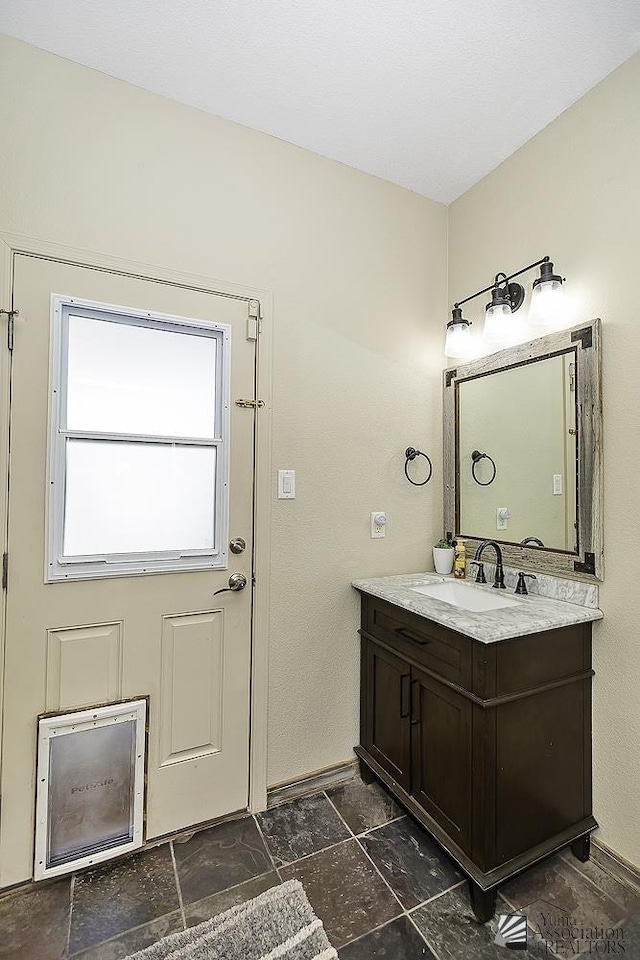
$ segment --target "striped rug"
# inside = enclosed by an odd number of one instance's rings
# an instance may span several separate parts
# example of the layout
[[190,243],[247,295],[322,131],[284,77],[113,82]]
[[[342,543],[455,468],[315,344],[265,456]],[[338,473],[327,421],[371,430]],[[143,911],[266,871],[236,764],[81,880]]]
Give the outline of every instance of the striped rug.
[[190,929],[172,935],[145,949],[130,956],[127,960],[338,960],[338,954],[330,945],[321,921],[314,915],[300,881],[291,880]]

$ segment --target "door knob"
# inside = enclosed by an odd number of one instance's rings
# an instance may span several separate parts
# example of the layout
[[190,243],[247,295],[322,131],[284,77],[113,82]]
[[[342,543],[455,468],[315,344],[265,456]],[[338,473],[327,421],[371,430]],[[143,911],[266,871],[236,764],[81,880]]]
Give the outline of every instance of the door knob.
[[231,540],[229,546],[232,553],[236,554],[240,554],[245,551],[247,544],[243,537],[238,537]]
[[237,592],[243,590],[247,584],[247,577],[240,573],[235,573],[230,575],[227,588],[223,588],[214,592],[213,597],[224,592]]

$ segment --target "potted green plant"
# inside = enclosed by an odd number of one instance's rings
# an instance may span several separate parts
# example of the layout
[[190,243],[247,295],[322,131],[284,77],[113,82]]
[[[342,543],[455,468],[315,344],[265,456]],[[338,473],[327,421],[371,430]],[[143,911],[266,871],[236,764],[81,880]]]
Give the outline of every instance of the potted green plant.
[[433,548],[433,557],[435,570],[438,574],[447,575],[451,573],[454,565],[455,547],[455,541],[450,540],[443,538],[436,543]]

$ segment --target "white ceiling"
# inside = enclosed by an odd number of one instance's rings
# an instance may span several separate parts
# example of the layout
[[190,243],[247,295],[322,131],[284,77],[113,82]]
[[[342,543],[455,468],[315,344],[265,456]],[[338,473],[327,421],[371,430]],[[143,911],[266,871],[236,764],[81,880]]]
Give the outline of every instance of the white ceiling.
[[640,48],[640,0],[387,0],[0,0],[0,31],[149,90],[275,136],[448,204]]

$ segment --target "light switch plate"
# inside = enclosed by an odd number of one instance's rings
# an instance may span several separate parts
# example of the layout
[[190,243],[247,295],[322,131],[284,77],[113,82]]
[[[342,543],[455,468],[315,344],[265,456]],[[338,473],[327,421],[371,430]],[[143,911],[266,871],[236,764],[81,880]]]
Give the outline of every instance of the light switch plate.
[[295,470],[278,470],[278,499],[295,499],[296,495],[295,488]]
[[559,474],[553,476],[553,495],[563,495],[563,475]]

